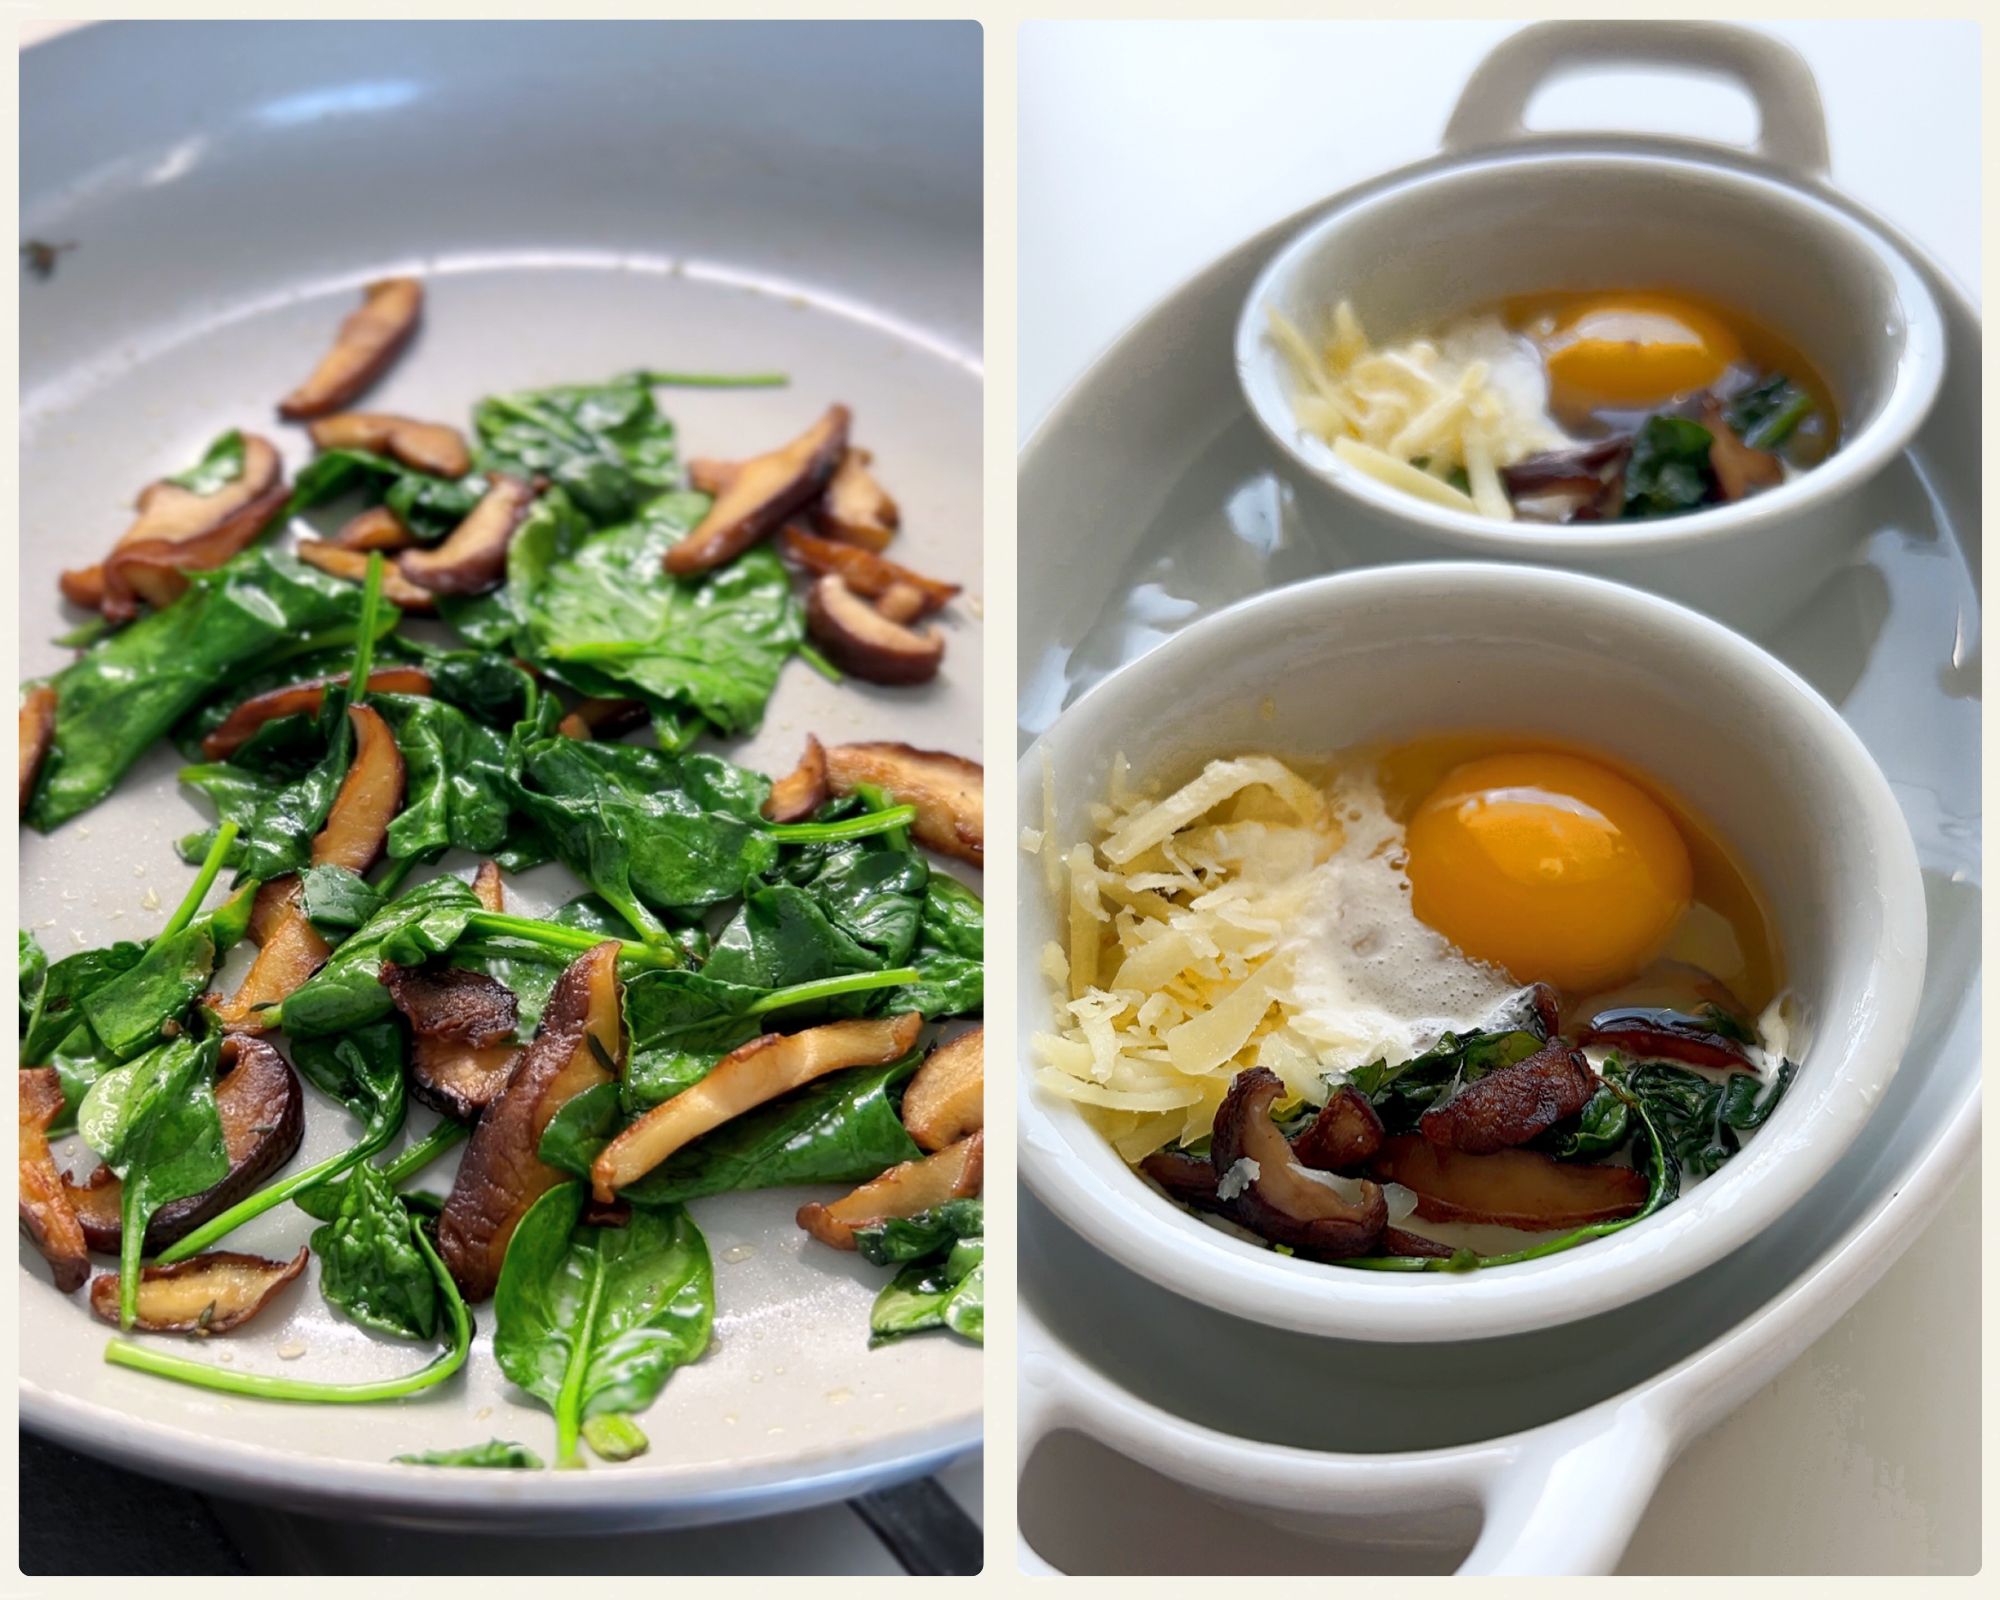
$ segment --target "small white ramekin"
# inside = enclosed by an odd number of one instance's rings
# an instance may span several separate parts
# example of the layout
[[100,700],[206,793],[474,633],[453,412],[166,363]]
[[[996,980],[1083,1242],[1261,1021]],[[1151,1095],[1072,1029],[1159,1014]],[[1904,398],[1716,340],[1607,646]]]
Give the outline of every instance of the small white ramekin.
[[[1865,488],[1903,451],[1937,396],[1946,359],[1942,320],[1932,295],[1902,251],[1866,223],[1780,176],[1686,151],[1542,144],[1469,154],[1460,164],[1425,171],[1327,211],[1276,254],[1251,290],[1238,325],[1234,361],[1250,410],[1304,479],[1329,495],[1341,538],[1362,561],[1465,557],[1557,564],[1615,578],[1673,597],[1749,631],[1763,631],[1794,609],[1879,525]],[[1378,344],[1510,296],[1554,290],[1620,288],[1680,289],[1733,308],[1781,335],[1816,365],[1841,407],[1841,445],[1826,461],[1788,483],[1732,504],[1669,519],[1568,525],[1505,522],[1431,505],[1359,472],[1296,423],[1290,367],[1267,333],[1272,306],[1303,328],[1319,327],[1344,298]]]
[[1316,579],[1248,600],[1196,623],[1106,680],[1068,709],[1021,761],[1021,818],[1041,818],[1044,761],[1055,777],[1055,845],[1087,836],[1087,807],[1104,797],[1111,761],[1122,751],[1137,778],[1185,779],[1211,757],[1258,751],[1309,759],[1367,742],[1468,728],[1571,741],[1632,765],[1672,790],[1731,845],[1766,897],[1805,1020],[1798,1078],[1770,1122],[1716,1175],[1633,1227],[1546,1259],[1463,1274],[1388,1275],[1287,1258],[1224,1233],[1175,1207],[1132,1172],[1074,1106],[1034,1087],[1030,1037],[1053,1026],[1055,1000],[1040,974],[1042,951],[1065,925],[1034,860],[1022,861],[1019,931],[1020,1161],[1024,1181],[1065,1222],[1124,1265],[1185,1296],[1254,1321],[1342,1338],[1430,1341],[1506,1335],[1588,1316],[1665,1288],[1736,1249],[1806,1196],[1858,1134],[1896,1069],[1912,1028],[1926,960],[1925,898],[1912,838],[1883,775],[1839,714],[1801,679],[1756,645],[1684,607],[1591,577],[1526,566],[1427,562]]

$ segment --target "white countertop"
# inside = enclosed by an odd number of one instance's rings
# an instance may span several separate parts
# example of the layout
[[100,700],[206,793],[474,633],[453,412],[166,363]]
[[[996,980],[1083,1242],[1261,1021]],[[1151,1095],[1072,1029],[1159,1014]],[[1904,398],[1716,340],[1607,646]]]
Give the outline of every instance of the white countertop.
[[[1509,23],[1028,23],[1020,39],[1020,432],[1024,438],[1060,393],[1132,319],[1230,245],[1315,199],[1433,152],[1460,85]],[[1791,1369],[1683,1455],[1667,1477],[1620,1570],[1629,1573],[1970,1573],[1979,1567],[1979,1180],[1973,1173],[1895,1269]],[[1834,182],[1909,232],[1976,294],[1980,267],[1980,39],[1973,23],[1777,23],[1816,73],[1829,122]],[[1023,1485],[1023,1507],[1088,1506],[1089,1514],[1042,1553],[1073,1572],[1343,1571],[1339,1550],[1248,1521],[1079,1439],[1045,1445]],[[1563,85],[1536,106],[1535,124],[1749,136],[1755,116],[1735,91],[1696,80],[1625,74]],[[1914,1307],[1922,1307],[1922,1352],[1913,1349]]]

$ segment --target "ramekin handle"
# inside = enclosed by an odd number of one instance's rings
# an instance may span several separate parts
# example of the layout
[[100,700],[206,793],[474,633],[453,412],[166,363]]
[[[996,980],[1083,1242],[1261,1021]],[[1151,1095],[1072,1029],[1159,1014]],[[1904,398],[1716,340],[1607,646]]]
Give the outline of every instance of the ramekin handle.
[[1648,1407],[1630,1402],[1604,1413],[1593,1411],[1529,1435],[1497,1461],[1483,1485],[1483,1530],[1458,1575],[1592,1576],[1612,1574],[1641,1519],[1673,1454],[1666,1430]]
[[1559,20],[1532,25],[1508,37],[1474,70],[1459,98],[1444,135],[1444,149],[1457,152],[1509,144],[1530,135],[1523,118],[1534,93],[1550,79],[1584,67],[1672,66],[1728,78],[1744,90],[1758,110],[1761,125],[1752,149],[1769,162],[1803,178],[1822,179],[1830,170],[1825,117],[1814,79],[1804,60],[1789,46],[1767,34],[1734,25],[1703,22]]
[[[1075,1414],[1059,1364],[1038,1348],[1042,1336],[1025,1307],[1018,1312],[1020,1339],[1017,1363],[1016,1458],[1017,1475],[1026,1466],[1041,1441],[1074,1420]],[[1028,1576],[1063,1576],[1059,1570],[1039,1555],[1017,1529],[1017,1569]]]

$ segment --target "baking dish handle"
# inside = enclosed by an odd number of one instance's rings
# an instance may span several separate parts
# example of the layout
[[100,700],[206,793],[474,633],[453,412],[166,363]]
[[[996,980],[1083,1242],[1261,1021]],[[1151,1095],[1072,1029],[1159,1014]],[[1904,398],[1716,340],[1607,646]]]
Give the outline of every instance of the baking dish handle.
[[1508,144],[1530,136],[1523,117],[1535,92],[1551,79],[1584,67],[1677,67],[1730,79],[1743,89],[1757,109],[1761,125],[1753,149],[1767,161],[1801,178],[1824,179],[1829,169],[1825,116],[1812,74],[1803,59],[1782,41],[1747,28],[1703,22],[1562,20],[1535,24],[1503,40],[1473,72],[1459,98],[1443,137],[1444,150],[1454,153]]
[[1608,1575],[1614,1572],[1656,1489],[1673,1452],[1666,1430],[1645,1405],[1630,1402],[1607,1409],[1599,1408],[1524,1436],[1489,1468],[1482,1487],[1483,1523],[1477,1542],[1458,1570],[1459,1575]]
[[[1020,1337],[1017,1361],[1016,1474],[1024,1471],[1035,1449],[1043,1440],[1076,1420],[1076,1410],[1067,1393],[1060,1362],[1039,1349],[1040,1335],[1028,1312],[1016,1313]],[[1017,1515],[1017,1564],[1019,1572],[1031,1576],[1062,1576],[1060,1570],[1041,1557],[1019,1531]]]

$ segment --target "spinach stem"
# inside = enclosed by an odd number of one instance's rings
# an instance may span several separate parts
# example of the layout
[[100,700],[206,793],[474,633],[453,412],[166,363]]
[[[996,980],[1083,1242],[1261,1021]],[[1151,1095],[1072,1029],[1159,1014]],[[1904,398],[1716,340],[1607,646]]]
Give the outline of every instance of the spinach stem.
[[835,666],[813,645],[802,641],[797,647],[798,654],[810,667],[831,683],[838,684],[844,681],[845,674]]
[[248,1222],[304,1190],[339,1176],[380,1149],[400,1126],[400,1117],[371,1126],[354,1146],[315,1165],[253,1193],[163,1251],[155,1260],[163,1265],[188,1258]]
[[[468,916],[467,929],[502,935],[514,935],[551,948],[585,952],[605,942],[608,936],[577,928],[504,913],[477,911]],[[654,945],[628,940],[619,940],[621,959],[653,967],[672,968],[682,965],[679,952],[670,945]]]
[[163,939],[183,931],[193,920],[223,867],[225,859],[239,832],[239,823],[231,819],[221,824],[191,888],[158,936]]
[[603,1291],[604,1267],[599,1251],[591,1250],[591,1279],[581,1324],[573,1341],[561,1388],[554,1408],[558,1431],[557,1446],[558,1466],[580,1466],[578,1442],[581,1425],[582,1389],[595,1339],[595,1327]]
[[385,558],[380,550],[373,550],[368,556],[356,652],[348,683],[348,704],[353,707],[365,703],[374,647],[378,615],[380,611]]
[[121,1331],[130,1331],[136,1319],[137,1300],[142,1268],[144,1233],[148,1218],[142,1211],[137,1198],[142,1187],[139,1172],[133,1171],[126,1174],[121,1200],[121,1225],[119,1275],[119,1324]]
[[640,375],[649,386],[722,389],[782,387],[789,384],[789,375],[779,372],[732,374],[697,373],[645,369]]
[[394,895],[410,872],[424,860],[423,856],[413,855],[395,861],[377,884],[373,885],[385,901]]
[[442,1118],[429,1134],[380,1168],[382,1175],[392,1188],[397,1187],[449,1150],[469,1137],[471,1130],[467,1125]]
[[401,1377],[358,1383],[325,1383],[266,1374],[229,1371],[122,1339],[112,1339],[105,1349],[106,1363],[144,1372],[200,1388],[272,1400],[320,1403],[363,1403],[404,1397],[430,1388],[454,1374],[465,1362],[471,1348],[472,1322],[463,1299],[421,1226],[411,1231],[443,1294],[452,1330],[451,1343],[441,1355],[420,1370]]
[[746,1007],[744,1014],[754,1016],[854,993],[915,983],[922,977],[916,968],[905,967],[881,971],[857,973],[806,982],[772,991]]
[[775,825],[763,829],[767,835],[784,843],[803,844],[842,841],[896,831],[914,821],[917,813],[915,805],[900,805],[831,822]]
[[546,410],[540,406],[505,395],[490,397],[485,403],[490,406],[558,436],[573,448],[595,454],[596,444],[589,434],[558,413]]

